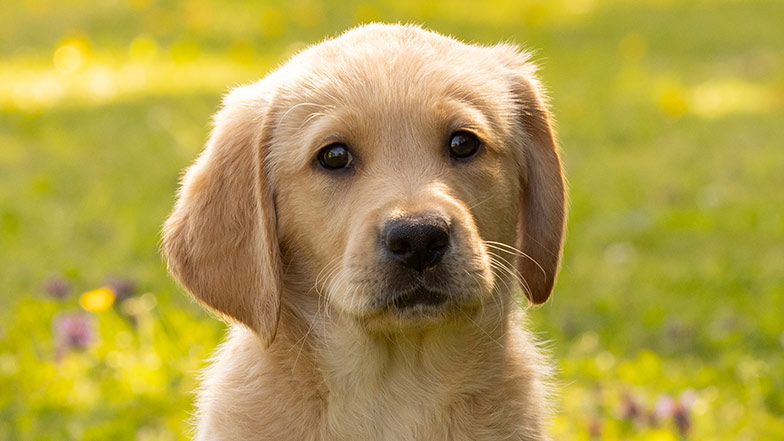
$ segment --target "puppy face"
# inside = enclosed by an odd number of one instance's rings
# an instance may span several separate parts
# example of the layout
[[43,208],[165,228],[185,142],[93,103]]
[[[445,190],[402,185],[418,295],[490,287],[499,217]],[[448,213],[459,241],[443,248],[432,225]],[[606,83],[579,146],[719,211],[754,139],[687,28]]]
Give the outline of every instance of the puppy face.
[[543,302],[550,293],[560,254],[564,212],[564,193],[560,165],[547,113],[527,58],[509,46],[475,47],[411,26],[375,25],[359,28],[308,49],[256,85],[233,92],[219,116],[209,147],[186,176],[177,206],[164,231],[164,243],[172,271],[200,300],[248,325],[270,342],[282,290],[295,305],[322,296],[328,307],[355,318],[373,329],[434,324],[508,295],[510,284],[519,281],[531,301]]
[[279,105],[287,111],[280,117],[270,148],[270,172],[276,182],[279,234],[287,252],[310,259],[291,259],[290,266],[310,265],[310,269],[295,271],[296,275],[323,273],[315,283],[333,306],[359,318],[393,318],[406,322],[440,316],[454,307],[480,304],[492,292],[495,281],[483,240],[512,244],[515,232],[519,187],[518,159],[508,140],[513,134],[502,108],[508,103],[486,100],[490,96],[503,97],[503,84],[486,84],[487,69],[470,54],[459,50],[454,55],[427,59],[432,47],[413,45],[398,49],[400,53],[368,48],[359,43],[331,54],[305,54],[309,57],[341,61],[308,71],[305,78],[297,78],[291,88],[326,77],[331,79],[301,98],[285,92]]

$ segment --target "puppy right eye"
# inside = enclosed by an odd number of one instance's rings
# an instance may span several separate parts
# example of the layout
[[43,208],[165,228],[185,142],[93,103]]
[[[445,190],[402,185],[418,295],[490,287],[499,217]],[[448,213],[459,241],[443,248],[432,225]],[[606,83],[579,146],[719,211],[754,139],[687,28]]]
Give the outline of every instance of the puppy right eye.
[[345,144],[339,143],[333,143],[321,149],[318,154],[318,159],[320,164],[324,169],[331,170],[335,170],[348,168],[353,163],[353,157]]
[[451,135],[449,143],[450,156],[457,159],[466,159],[476,154],[480,147],[481,143],[477,137],[472,133],[463,130],[459,130]]

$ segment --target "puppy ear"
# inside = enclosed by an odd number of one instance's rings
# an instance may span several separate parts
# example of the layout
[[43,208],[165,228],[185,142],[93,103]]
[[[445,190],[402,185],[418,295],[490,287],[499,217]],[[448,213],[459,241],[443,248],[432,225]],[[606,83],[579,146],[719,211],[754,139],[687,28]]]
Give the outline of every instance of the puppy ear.
[[257,333],[267,347],[274,340],[278,322],[280,298],[280,262],[274,205],[265,171],[263,146],[266,142],[262,126],[266,107],[259,86],[247,86],[233,90],[225,99],[222,109],[216,114],[214,128],[203,152],[185,174],[174,210],[163,227],[163,251],[167,258],[169,271],[200,301],[215,311],[245,325]]
[[533,304],[543,304],[549,297],[553,288],[561,257],[565,225],[566,203],[566,192],[561,163],[549,112],[538,82],[534,77],[532,67],[528,65],[527,73],[516,76],[515,85],[516,102],[523,131],[523,147],[520,212],[518,216],[519,230],[517,247],[526,254],[517,259],[517,268],[526,282],[523,291]]

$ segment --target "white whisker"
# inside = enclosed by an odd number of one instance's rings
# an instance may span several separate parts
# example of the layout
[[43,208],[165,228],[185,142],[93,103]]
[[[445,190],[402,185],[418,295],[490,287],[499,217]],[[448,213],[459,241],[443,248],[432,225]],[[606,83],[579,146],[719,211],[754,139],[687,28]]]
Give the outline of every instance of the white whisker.
[[488,247],[511,254],[520,256],[525,258],[529,260],[535,264],[540,270],[545,278],[547,280],[547,274],[542,265],[529,255],[518,249],[512,246],[500,242],[490,241],[484,241],[485,245]]

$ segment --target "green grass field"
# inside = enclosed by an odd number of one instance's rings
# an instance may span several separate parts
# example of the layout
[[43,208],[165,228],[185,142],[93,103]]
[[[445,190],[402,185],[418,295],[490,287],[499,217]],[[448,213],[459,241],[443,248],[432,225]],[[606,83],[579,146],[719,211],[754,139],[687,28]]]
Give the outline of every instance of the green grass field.
[[533,328],[546,340],[558,367],[559,396],[551,433],[560,440],[784,440],[784,38],[782,1],[665,1],[557,0],[549,2],[388,1],[376,2],[302,0],[253,3],[214,0],[12,1],[6,1],[0,19],[0,440],[185,440],[198,371],[223,334],[225,326],[201,310],[168,277],[157,249],[160,227],[172,205],[180,171],[196,157],[208,133],[210,116],[228,88],[257,79],[301,47],[364,21],[411,21],[472,42],[515,41],[535,51],[544,81],[550,90],[571,191],[571,209],[563,269],[552,301],[530,313]]

